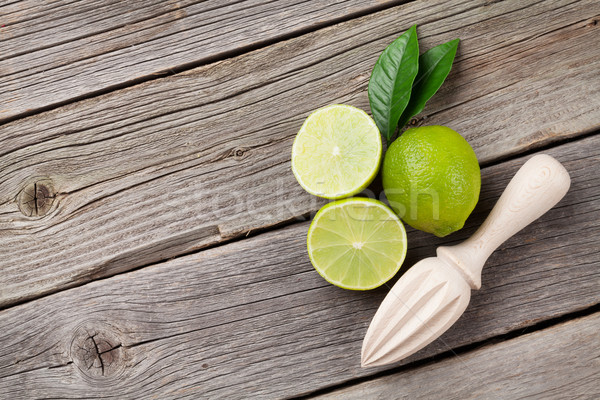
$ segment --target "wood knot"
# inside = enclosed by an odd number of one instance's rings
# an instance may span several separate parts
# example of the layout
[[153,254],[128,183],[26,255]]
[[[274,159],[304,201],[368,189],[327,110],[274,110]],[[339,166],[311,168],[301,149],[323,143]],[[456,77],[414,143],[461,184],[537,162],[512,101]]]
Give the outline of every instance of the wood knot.
[[425,119],[425,117],[414,117],[408,122],[407,126],[410,127],[414,127],[421,126],[422,124]]
[[116,377],[122,373],[124,365],[124,350],[117,336],[109,325],[98,323],[87,323],[77,327],[71,345],[71,358],[78,369],[85,377],[93,379],[104,379]]
[[597,19],[593,19],[586,25],[589,27],[596,26],[598,24],[598,20]]
[[248,151],[249,149],[241,147],[240,147],[233,150],[232,153],[235,159],[236,159],[240,160],[244,158],[248,155]]
[[52,206],[56,195],[50,180],[44,179],[46,180],[39,180],[35,182],[27,184],[21,191],[18,196],[17,201],[19,209],[25,216],[32,217],[42,217],[48,213]]

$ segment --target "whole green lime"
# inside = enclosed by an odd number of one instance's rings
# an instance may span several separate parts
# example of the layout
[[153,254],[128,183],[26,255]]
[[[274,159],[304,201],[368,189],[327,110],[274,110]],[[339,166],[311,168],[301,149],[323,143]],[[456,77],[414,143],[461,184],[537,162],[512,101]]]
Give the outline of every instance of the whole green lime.
[[391,144],[385,155],[382,171],[382,178],[384,190],[391,207],[407,224],[417,229],[442,237],[462,228],[466,220],[473,210],[479,198],[481,182],[480,169],[475,153],[472,148],[462,136],[450,128],[442,126],[425,126],[407,130]]

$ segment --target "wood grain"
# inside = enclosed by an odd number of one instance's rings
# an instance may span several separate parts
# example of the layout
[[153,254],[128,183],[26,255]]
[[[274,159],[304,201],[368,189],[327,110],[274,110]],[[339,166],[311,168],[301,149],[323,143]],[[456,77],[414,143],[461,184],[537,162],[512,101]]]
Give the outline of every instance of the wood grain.
[[[0,311],[0,395],[17,399],[35,397],[101,397],[138,398],[152,395],[162,398],[268,398],[294,396],[382,371],[388,367],[360,369],[360,347],[368,325],[388,288],[363,293],[343,290],[326,283],[311,267],[304,244],[308,223],[301,223],[159,264],[94,282]],[[465,315],[441,338],[403,362],[407,363],[515,330],[525,331],[529,325],[599,304],[600,264],[600,185],[594,167],[600,160],[600,134],[546,151],[564,164],[572,178],[572,188],[557,206],[508,241],[491,256],[483,272],[483,289],[474,293]],[[406,266],[433,254],[438,244],[451,244],[470,235],[487,215],[512,176],[529,156],[483,169],[482,199],[465,229],[444,239],[410,230]],[[480,376],[480,387],[494,383],[495,376]],[[568,357],[567,349],[554,348],[554,352]]]
[[401,1],[381,0],[304,1],[298,0],[273,1],[259,0],[242,1],[156,0],[130,1],[102,0],[38,2],[34,0],[15,1],[0,8],[0,41],[3,47],[0,56],[0,121],[101,91],[151,75],[159,74],[193,63],[207,63],[287,36],[296,34],[360,14],[371,12]]
[[[456,65],[441,93],[429,104],[425,122],[446,124],[465,135],[483,163],[584,133],[599,126],[600,117],[598,85],[587,84],[598,77],[597,48],[589,45],[598,35],[598,26],[588,26],[594,3],[564,1],[523,4],[517,0],[491,3],[470,0],[450,5],[443,1],[419,1],[325,29],[234,58],[3,125],[0,137],[0,289],[0,307],[166,259],[286,221],[302,220],[324,203],[302,191],[289,168],[291,142],[307,113],[324,104],[342,102],[368,109],[366,88],[369,72],[380,51],[411,23],[418,22],[423,49],[457,36],[462,38]],[[50,207],[43,216],[23,215],[26,189],[37,182],[52,188]]]
[[472,352],[431,365],[377,379],[315,398],[324,400],[329,399],[361,400],[366,399],[513,399],[596,399],[600,397],[600,335],[600,313],[575,320],[498,344],[490,345]]

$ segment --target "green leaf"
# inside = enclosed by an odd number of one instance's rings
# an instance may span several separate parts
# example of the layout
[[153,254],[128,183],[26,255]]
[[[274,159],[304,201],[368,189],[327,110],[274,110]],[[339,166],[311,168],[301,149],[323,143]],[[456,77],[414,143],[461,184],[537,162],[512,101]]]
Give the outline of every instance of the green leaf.
[[416,25],[414,25],[387,47],[380,56],[373,69],[368,86],[368,96],[373,117],[380,131],[389,142],[392,138],[398,125],[398,121],[409,101],[414,80],[418,71],[418,62],[419,54],[416,29]]
[[450,72],[459,42],[458,38],[430,49],[419,57],[419,71],[413,86],[410,101],[399,119],[398,125],[400,129],[415,115],[423,111],[425,104],[437,91],[441,86]]

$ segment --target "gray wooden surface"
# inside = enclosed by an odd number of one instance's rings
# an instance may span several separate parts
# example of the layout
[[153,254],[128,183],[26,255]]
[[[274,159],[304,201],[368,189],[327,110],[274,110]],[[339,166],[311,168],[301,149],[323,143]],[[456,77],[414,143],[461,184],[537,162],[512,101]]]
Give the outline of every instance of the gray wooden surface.
[[[41,396],[144,397],[146,393],[160,393],[160,397],[274,398],[298,395],[391,368],[360,369],[360,345],[368,325],[387,288],[365,293],[346,291],[329,285],[312,269],[305,250],[306,222],[93,283],[4,310],[0,315],[0,344],[0,395]],[[578,311],[600,302],[599,229],[600,185],[591,166],[600,162],[600,136],[594,136],[545,151],[562,161],[574,180],[570,192],[557,207],[510,240],[491,257],[484,271],[482,291],[474,292],[469,308],[461,320],[437,341],[405,361],[409,363],[516,330],[526,331],[532,324]],[[469,234],[481,222],[525,157],[483,169],[483,196],[465,231],[457,238],[433,240],[423,233],[409,231],[409,251],[406,266],[434,253],[434,242],[451,242]]]
[[[316,397],[323,400],[330,399],[362,400],[367,399],[443,399],[447,400],[490,399],[541,399],[545,400],[584,399],[596,399],[600,398],[600,324],[600,313],[574,320],[546,330],[525,335],[503,343],[484,347],[469,354],[451,358],[436,364],[428,365],[408,372],[378,379],[352,387]],[[476,385],[477,380],[483,381],[486,385]]]
[[[463,133],[473,146],[481,162],[488,163],[517,153],[589,132],[598,127],[600,95],[598,85],[584,84],[600,75],[600,64],[592,62],[598,50],[588,44],[599,37],[597,26],[588,26],[592,3],[547,2],[525,6],[515,0],[490,4],[472,1],[450,5],[440,2],[417,2],[353,20],[234,58],[167,78],[132,87],[4,125],[0,142],[0,234],[4,245],[0,249],[0,307],[176,256],[243,235],[253,230],[295,220],[318,209],[323,202],[301,191],[289,168],[290,145],[303,119],[315,108],[332,102],[344,102],[368,109],[366,90],[368,75],[380,51],[407,26],[417,21],[423,48],[457,37],[463,38],[455,69],[440,94],[428,106],[425,124],[445,124]],[[46,216],[33,218],[23,215],[18,205],[23,189],[40,181],[48,182],[53,200]]]
[[[406,1],[353,1],[218,2],[145,0],[138,2],[88,0],[44,2],[25,0],[0,4],[0,398],[278,398],[322,394],[336,398],[457,398],[502,396],[494,388],[507,387],[511,398],[594,398],[598,396],[597,306],[600,301],[600,182],[596,176],[600,162],[600,67],[598,50],[600,9],[594,1]],[[573,180],[569,193],[554,209],[506,243],[490,259],[484,270],[482,290],[475,293],[463,318],[441,338],[399,365],[360,369],[360,345],[366,329],[387,288],[361,293],[329,286],[312,268],[305,251],[306,220],[325,202],[303,192],[289,169],[291,142],[304,118],[314,109],[337,101],[368,109],[366,87],[371,69],[383,47],[416,22],[422,50],[459,36],[462,41],[449,79],[413,124],[447,124],[468,138],[483,165],[481,200],[463,230],[442,240],[408,228],[409,251],[404,269],[435,252],[437,245],[457,243],[475,231],[521,164],[536,151],[551,154],[565,165]],[[471,376],[455,369],[454,350],[478,373]],[[564,325],[554,325],[582,313],[590,316]],[[375,182],[366,194],[380,196],[380,183]],[[185,71],[166,77],[160,73],[173,68]],[[468,386],[447,386],[464,379]]]
[[208,63],[276,40],[381,8],[402,1],[378,0],[305,1],[295,0],[276,1],[254,0],[247,1],[223,0],[202,1],[198,0],[138,0],[134,1],[102,0],[41,2],[36,0],[10,2],[0,8],[0,41],[2,45],[0,56],[0,74],[5,77],[0,84],[0,121],[97,92],[166,72],[191,64]]

